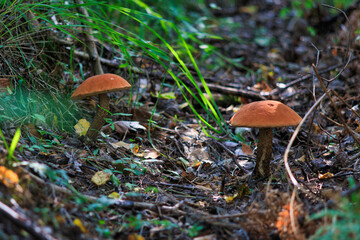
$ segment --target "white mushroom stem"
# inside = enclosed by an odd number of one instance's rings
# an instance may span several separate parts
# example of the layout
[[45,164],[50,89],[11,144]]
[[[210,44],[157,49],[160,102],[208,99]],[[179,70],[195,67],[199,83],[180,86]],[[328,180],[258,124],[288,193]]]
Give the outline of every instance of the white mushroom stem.
[[90,140],[92,141],[95,140],[95,139],[98,134],[100,130],[104,125],[105,123],[105,119],[108,115],[108,112],[104,110],[109,110],[109,98],[107,94],[108,93],[104,93],[99,95],[99,106],[101,107],[98,107],[93,121],[86,134],[86,137]]
[[259,135],[258,139],[259,139],[258,143],[256,161],[256,166],[254,172],[255,172],[255,176],[258,177],[262,178],[267,177],[270,175],[270,163],[272,156],[272,139],[273,137],[272,128],[259,128]]

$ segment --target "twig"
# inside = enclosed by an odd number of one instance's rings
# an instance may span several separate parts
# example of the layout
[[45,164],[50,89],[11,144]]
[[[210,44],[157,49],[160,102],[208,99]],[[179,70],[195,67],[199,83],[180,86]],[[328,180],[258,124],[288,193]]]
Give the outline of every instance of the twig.
[[251,215],[260,214],[267,214],[270,212],[268,211],[259,211],[255,212],[246,212],[234,214],[217,215],[213,215],[206,217],[210,220],[211,219],[223,219],[230,218],[230,219],[239,217],[243,217]]
[[[218,85],[209,83],[207,83],[208,88],[211,90],[217,91],[226,94],[237,95],[243,97],[256,100],[266,100],[266,98],[258,93],[245,90],[241,89],[237,89],[235,88]],[[202,83],[198,82],[195,83],[199,85],[200,86],[202,86]]]
[[[346,52],[348,56],[347,61],[337,75],[335,76],[330,80],[328,81],[330,82],[336,79],[340,76],[347,66],[349,64],[352,54],[349,50],[350,50],[351,44],[351,34],[352,30],[351,26],[350,21],[348,18],[347,14],[342,10],[333,6],[325,4],[321,4],[321,5],[329,8],[334,9],[338,11],[343,14],[348,24],[348,29],[349,27],[347,39]],[[343,56],[345,57],[347,56]],[[345,58],[344,59],[345,62]]]
[[[327,96],[325,92],[313,105],[308,111],[303,118],[303,119],[300,123],[296,128],[288,144],[284,154],[284,163],[286,170],[293,185],[297,187],[301,190],[306,193],[308,193],[298,182],[291,171],[291,169],[288,162],[288,157],[291,147],[293,144],[302,126],[310,115],[317,107],[326,96]],[[314,196],[317,198],[318,198],[316,195]],[[313,194],[312,191],[311,194]]]
[[[296,84],[304,81],[309,79],[314,75],[310,74],[307,74],[286,84],[285,85],[284,87],[275,89],[270,93],[271,96],[275,96],[286,90],[288,88]],[[343,64],[341,63],[322,70],[318,72],[320,73],[318,74],[322,74],[333,70],[342,66]],[[348,61],[350,62],[358,58],[355,57]]]
[[[346,122],[340,111],[332,98],[331,99],[330,92],[326,87],[314,64],[312,64],[312,66],[318,79],[323,90],[327,95],[335,111],[335,112],[340,120],[347,131],[360,146],[360,141],[357,136],[355,136],[354,132],[350,128]],[[334,92],[336,91],[332,90],[330,91],[334,91]]]
[[[137,202],[125,200],[117,200],[119,201],[115,201],[112,205],[126,209],[148,209],[153,210],[158,208],[159,207],[165,212],[169,212],[176,213],[181,215],[186,214],[180,210],[175,211],[173,207],[169,206],[162,206],[158,204],[152,203],[141,202]],[[96,197],[79,193],[72,192],[72,191],[64,187],[61,187],[55,184],[47,182],[33,174],[26,169],[22,168],[26,173],[30,175],[32,179],[36,181],[38,183],[44,186],[48,186],[56,191],[69,196],[70,195],[78,194],[83,197],[90,201],[96,201],[100,200]]]
[[173,201],[177,203],[181,203],[180,205],[184,207],[184,208],[188,210],[187,214],[191,216],[206,222],[212,225],[226,227],[234,229],[238,229],[241,227],[238,225],[233,223],[227,222],[216,222],[209,218],[212,215],[206,212],[201,211],[196,209],[192,207],[187,205],[184,201],[180,201],[160,188],[159,187],[159,191],[167,197]]
[[360,118],[360,114],[353,109],[353,107],[348,104],[336,91],[332,90],[332,93],[336,95],[340,100],[342,102],[355,114],[358,118]]
[[229,154],[231,155],[231,158],[234,164],[241,170],[246,174],[250,173],[249,172],[241,166],[240,165],[236,160],[236,158],[235,153],[234,153],[220,142],[218,141],[216,141],[216,144],[219,146]]
[[322,113],[320,113],[320,117],[321,116],[334,124],[340,127],[345,127],[343,125],[337,122],[329,117]]
[[44,231],[43,231],[41,227],[38,226],[34,223],[28,218],[24,215],[15,211],[2,202],[0,200],[0,215],[3,222],[4,218],[6,218],[12,222],[12,223],[28,232],[34,239],[45,240],[54,240],[57,239],[53,237]]
[[[265,100],[266,98],[258,93],[249,91],[246,90],[223,86],[218,85],[209,83],[205,84],[208,86],[210,90],[216,91],[221,93],[226,94],[236,95],[251,99],[258,100]],[[128,66],[131,70],[132,72],[140,74],[147,74],[150,76],[155,77],[159,77],[163,78],[164,73],[160,72],[148,72],[144,69],[134,66]],[[118,68],[120,64],[116,61],[114,61],[100,57],[99,58],[101,63],[102,63],[115,68]],[[77,56],[86,59],[90,59],[90,55],[81,51],[75,50],[74,53]],[[167,80],[173,80],[173,78],[169,75],[168,75],[164,77]],[[198,82],[195,83],[199,85],[200,86],[202,86],[202,83]]]
[[[84,28],[87,50],[93,65],[95,74],[97,75],[99,74],[103,74],[103,70],[101,64],[98,52],[96,48],[95,39],[93,36],[92,28],[88,27]],[[85,7],[80,6],[84,4],[82,0],[74,0],[75,4],[81,5],[77,8],[79,12],[80,13],[85,17],[88,22],[91,22],[90,18],[89,20],[89,15]]]
[[290,215],[291,227],[293,231],[295,237],[296,239],[299,235],[300,237],[299,232],[296,222],[297,224],[297,218],[295,218],[295,197],[297,192],[297,188],[296,187],[293,191],[290,202]]

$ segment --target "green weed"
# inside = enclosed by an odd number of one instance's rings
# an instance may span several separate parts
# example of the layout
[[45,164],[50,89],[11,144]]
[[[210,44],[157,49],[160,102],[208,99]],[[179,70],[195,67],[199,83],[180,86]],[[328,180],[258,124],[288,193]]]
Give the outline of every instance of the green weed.
[[10,165],[12,162],[13,161],[18,161],[14,155],[14,150],[15,152],[16,147],[21,135],[21,132],[19,128],[18,128],[15,133],[14,135],[11,143],[10,146],[8,144],[3,133],[0,128],[0,135],[4,145],[8,153],[7,160],[9,161],[6,163]]
[[[351,239],[358,239],[360,234],[360,195],[359,190],[351,195],[349,199],[345,198],[341,199],[338,209],[326,209],[316,214],[311,217],[313,219],[317,219],[326,218],[330,223],[323,226],[319,228],[315,235],[310,238],[313,239],[322,240],[335,239],[339,240],[344,239],[344,240]],[[350,188],[355,186],[355,182],[353,178],[350,178]]]

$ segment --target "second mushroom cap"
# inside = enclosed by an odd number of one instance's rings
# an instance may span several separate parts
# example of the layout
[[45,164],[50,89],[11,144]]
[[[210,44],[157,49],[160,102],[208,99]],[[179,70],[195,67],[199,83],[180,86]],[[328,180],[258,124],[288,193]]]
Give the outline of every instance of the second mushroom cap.
[[242,127],[270,128],[279,127],[290,126],[294,126],[300,123],[302,119],[298,114],[289,107],[278,101],[270,100],[266,100],[264,101],[259,101],[250,103],[245,105],[236,112],[230,120],[230,124],[233,126]]

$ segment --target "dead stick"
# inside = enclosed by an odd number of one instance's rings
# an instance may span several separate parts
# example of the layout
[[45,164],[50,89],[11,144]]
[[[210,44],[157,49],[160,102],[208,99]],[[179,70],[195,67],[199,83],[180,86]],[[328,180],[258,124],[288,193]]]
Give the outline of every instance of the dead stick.
[[[235,88],[218,85],[209,83],[206,84],[210,90],[212,90],[226,94],[236,95],[239,96],[251,99],[258,100],[266,100],[266,98],[258,93],[245,90],[241,89],[237,89]],[[195,83],[199,85],[200,86],[202,86],[202,84],[198,82]]]
[[[335,112],[342,123],[347,131],[360,146],[360,141],[359,139],[350,128],[346,122],[338,107],[335,103],[333,99],[331,98],[330,93],[326,87],[323,81],[314,64],[312,64],[312,66],[318,79],[323,90],[327,95],[335,111]],[[335,90],[330,90],[333,91]]]
[[[284,87],[275,89],[272,91],[270,95],[274,96],[284,91],[288,88],[296,84],[304,81],[309,79],[314,75],[310,74],[306,74],[308,75],[303,76],[292,81],[286,84],[285,85]],[[343,64],[341,63],[322,70],[318,72],[320,73],[318,74],[323,74],[327,72],[331,71],[335,69],[343,66]],[[357,59],[357,57],[354,57],[350,59],[349,62],[351,62]]]
[[53,240],[57,239],[48,234],[35,224],[28,218],[24,215],[15,211],[2,202],[0,200],[0,216],[2,217],[2,221],[6,218],[12,222],[12,223],[28,232],[34,239],[45,240]]
[[[85,36],[87,45],[87,50],[90,57],[90,59],[94,68],[94,71],[96,75],[103,74],[103,70],[101,64],[98,52],[96,48],[95,39],[93,36],[92,28],[90,27],[84,27]],[[76,9],[78,9],[79,13],[83,15],[89,23],[90,22],[92,21],[89,19],[89,15],[85,7],[80,6]],[[74,0],[75,3],[79,5],[84,5],[83,1],[79,0]]]

